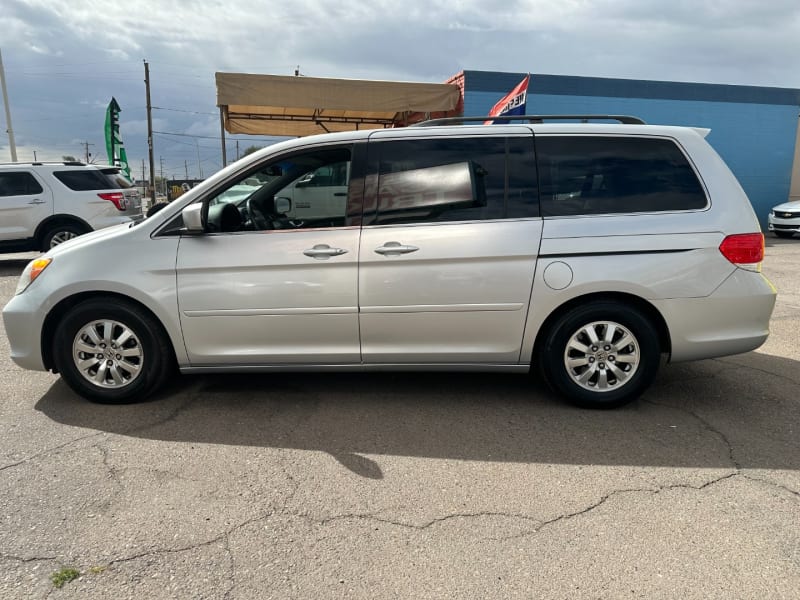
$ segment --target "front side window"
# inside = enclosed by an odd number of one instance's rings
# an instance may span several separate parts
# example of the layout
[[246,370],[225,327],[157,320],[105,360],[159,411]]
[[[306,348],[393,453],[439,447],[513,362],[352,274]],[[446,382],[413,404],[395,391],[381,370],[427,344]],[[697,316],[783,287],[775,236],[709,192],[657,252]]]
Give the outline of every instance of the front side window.
[[271,161],[248,173],[239,180],[226,188],[210,200],[207,219],[210,231],[283,230],[344,226],[346,221],[351,152],[349,148],[327,148],[293,154]]
[[38,181],[29,172],[2,172],[0,175],[0,197],[30,195],[39,194],[44,191]]
[[375,223],[379,224],[499,219],[538,216],[538,209],[532,137],[494,137],[482,136],[473,138],[437,138],[421,140],[398,140],[375,143],[379,160]]
[[565,136],[539,136],[535,139],[540,178],[542,216],[558,216],[688,210],[702,209],[708,204],[705,192],[689,162],[675,142],[665,139],[637,137]]

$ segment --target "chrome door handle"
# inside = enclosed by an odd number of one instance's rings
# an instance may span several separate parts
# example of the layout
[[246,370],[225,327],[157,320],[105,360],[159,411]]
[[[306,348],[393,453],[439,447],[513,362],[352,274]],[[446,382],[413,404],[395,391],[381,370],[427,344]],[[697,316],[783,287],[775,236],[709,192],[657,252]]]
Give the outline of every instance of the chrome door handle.
[[383,246],[378,247],[374,251],[379,254],[386,256],[398,256],[404,254],[411,253],[419,250],[419,248],[415,246],[399,244],[401,243],[393,241],[385,243]]
[[330,257],[342,255],[348,252],[348,251],[342,248],[333,248],[326,244],[316,244],[313,248],[302,251],[304,255],[320,260],[328,260]]
[[45,201],[38,199],[34,199],[27,204],[32,205],[44,204],[45,202]]

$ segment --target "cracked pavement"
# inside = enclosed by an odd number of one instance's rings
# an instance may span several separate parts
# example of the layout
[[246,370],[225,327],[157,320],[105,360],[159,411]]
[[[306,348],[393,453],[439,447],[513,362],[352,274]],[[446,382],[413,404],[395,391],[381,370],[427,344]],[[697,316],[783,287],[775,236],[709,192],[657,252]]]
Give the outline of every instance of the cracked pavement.
[[[77,397],[54,374],[25,372],[10,363],[4,332],[0,341],[0,598],[678,598],[797,598],[800,587],[800,258],[800,240],[769,240],[764,272],[780,290],[769,342],[755,353],[663,367],[654,387],[639,401],[617,412],[582,411],[563,404],[534,379],[512,375],[458,374],[267,374],[179,377],[153,401],[129,406],[95,406]],[[0,256],[0,304],[10,298],[27,257]],[[56,590],[48,576],[63,567],[77,568],[82,576]]]

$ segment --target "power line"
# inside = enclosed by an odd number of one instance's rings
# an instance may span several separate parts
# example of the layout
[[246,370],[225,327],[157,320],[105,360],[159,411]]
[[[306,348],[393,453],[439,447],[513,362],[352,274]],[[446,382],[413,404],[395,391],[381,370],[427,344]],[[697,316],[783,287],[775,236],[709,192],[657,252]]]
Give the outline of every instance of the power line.
[[72,80],[88,80],[119,81],[137,81],[140,79],[136,77],[114,77],[91,74],[93,75],[71,74],[67,73],[63,74],[55,73],[32,73],[28,74],[22,73],[23,76],[30,77],[42,77]]
[[[268,137],[236,138],[226,138],[227,140],[234,141],[266,141],[273,142],[292,136],[266,136]],[[206,136],[182,133],[157,131],[152,132],[163,135],[168,135],[201,139],[208,139],[219,140],[219,136]]]
[[214,113],[204,112],[188,110],[171,108],[152,106],[151,108],[154,110],[162,110],[175,112],[196,114],[201,115],[218,116]]

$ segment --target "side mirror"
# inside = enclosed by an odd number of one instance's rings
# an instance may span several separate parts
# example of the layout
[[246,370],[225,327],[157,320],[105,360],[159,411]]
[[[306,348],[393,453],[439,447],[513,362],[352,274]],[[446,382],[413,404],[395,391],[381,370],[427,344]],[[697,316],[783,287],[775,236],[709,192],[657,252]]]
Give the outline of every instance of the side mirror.
[[181,214],[183,219],[185,231],[189,233],[203,233],[205,229],[202,217],[203,203],[193,203],[183,209]]
[[286,214],[290,212],[292,208],[292,204],[290,199],[285,197],[276,197],[275,200],[275,209],[278,214]]

